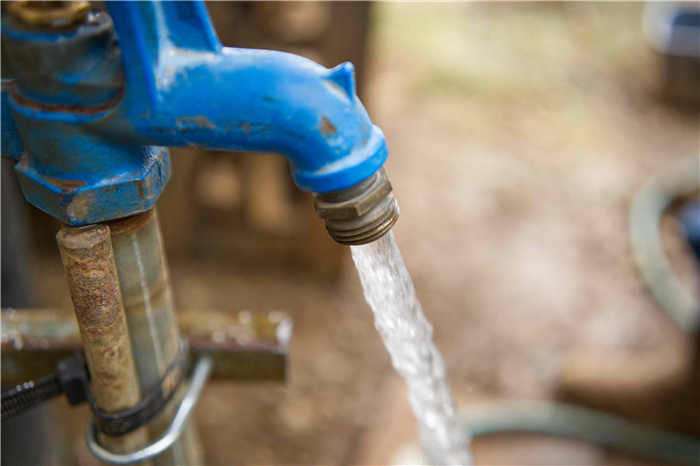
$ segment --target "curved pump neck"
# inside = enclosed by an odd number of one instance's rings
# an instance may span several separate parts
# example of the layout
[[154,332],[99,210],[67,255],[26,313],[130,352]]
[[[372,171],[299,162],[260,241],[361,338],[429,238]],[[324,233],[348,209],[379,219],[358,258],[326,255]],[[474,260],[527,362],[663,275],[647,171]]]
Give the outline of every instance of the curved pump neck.
[[[109,7],[122,41],[122,54],[126,69],[127,87],[125,106],[132,115],[151,112],[137,120],[136,130],[163,145],[198,145],[214,149],[271,151],[283,154],[290,160],[292,175],[300,188],[314,192],[317,211],[324,220],[332,238],[342,244],[361,244],[373,241],[384,235],[397,221],[399,210],[386,174],[381,167],[388,153],[382,132],[374,126],[356,94],[353,64],[346,63],[329,70],[301,57],[280,52],[223,48],[217,38],[205,8],[198,2],[110,2]],[[183,28],[183,20],[197,33],[190,36],[178,34]],[[141,37],[151,38],[147,45],[140,41]],[[141,35],[133,34],[135,26],[142,31]]]
[[[79,23],[70,30],[40,31],[7,23],[2,36],[12,38],[14,49],[28,48],[52,57],[71,56],[70,63],[56,63],[49,76],[27,73],[17,79],[16,91],[9,100],[26,155],[15,150],[26,199],[69,225],[83,225],[123,217],[150,209],[170,176],[167,153],[154,152],[153,146],[199,147],[204,149],[279,153],[289,160],[291,173],[299,188],[316,193],[317,204],[333,205],[335,192],[353,195],[342,204],[367,205],[367,198],[378,199],[378,192],[385,197],[372,210],[372,223],[398,214],[385,173],[379,172],[388,155],[384,134],[372,122],[355,92],[354,67],[348,62],[329,70],[303,57],[281,52],[223,47],[217,37],[203,2],[113,2],[107,2],[110,18],[84,28]],[[356,240],[346,239],[346,224],[324,216],[332,236],[339,242],[367,241],[366,231],[348,234]],[[324,211],[338,212],[337,208],[322,207]]]
[[134,123],[133,130],[148,143],[154,145],[199,147],[218,150],[276,152],[288,157],[295,182],[303,189],[314,192],[327,192],[348,188],[371,176],[383,165],[388,153],[383,133],[373,125],[355,91],[354,67],[349,62],[329,70],[303,57],[281,52],[223,47],[216,36],[205,7],[202,2],[107,2],[119,40],[126,81],[126,90],[121,108],[123,116]]

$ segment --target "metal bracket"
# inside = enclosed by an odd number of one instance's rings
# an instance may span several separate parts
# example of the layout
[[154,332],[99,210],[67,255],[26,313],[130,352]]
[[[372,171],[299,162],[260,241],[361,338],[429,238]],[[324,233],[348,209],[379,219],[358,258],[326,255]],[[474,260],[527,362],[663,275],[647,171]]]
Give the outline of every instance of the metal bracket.
[[[208,310],[184,310],[179,312],[178,317],[182,334],[187,340],[192,361],[206,356],[214,360],[213,378],[242,381],[284,381],[286,376],[286,364],[293,327],[293,321],[287,313],[280,311],[263,312],[249,311],[232,312]],[[82,349],[81,338],[74,314],[54,309],[9,309],[2,309],[1,355],[2,379],[4,385],[16,385],[31,380],[35,381],[55,371],[57,363]]]

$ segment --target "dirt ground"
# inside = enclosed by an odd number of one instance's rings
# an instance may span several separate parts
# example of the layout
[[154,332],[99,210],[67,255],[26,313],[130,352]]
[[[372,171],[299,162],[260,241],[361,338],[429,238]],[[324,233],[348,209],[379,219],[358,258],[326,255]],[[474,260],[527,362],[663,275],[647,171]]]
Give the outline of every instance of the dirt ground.
[[[384,130],[391,152],[387,167],[402,213],[394,232],[444,357],[459,404],[497,398],[549,399],[572,357],[578,355],[667,354],[670,365],[685,343],[682,334],[664,317],[646,290],[633,261],[627,234],[627,218],[631,195],[646,178],[677,159],[700,152],[699,112],[679,110],[660,99],[660,58],[645,44],[641,28],[641,3],[472,4],[452,3],[382,3],[374,5],[368,108],[374,122]],[[213,383],[207,387],[196,415],[207,464],[387,464],[401,445],[417,436],[402,382],[392,371],[350,261],[340,283],[333,284],[289,270],[240,269],[234,264],[170,263],[177,305],[182,308],[285,310],[296,320],[286,385]],[[476,459],[483,464],[637,464],[647,460],[608,452],[578,442],[549,438],[499,436],[475,442]],[[689,276],[692,265],[677,241],[670,241],[680,270]]]
[[[456,396],[464,402],[483,397],[548,399],[569,358],[581,353],[623,352],[654,353],[679,345],[683,337],[661,314],[645,289],[633,262],[627,236],[627,217],[631,194],[646,178],[675,159],[699,153],[698,112],[682,113],[659,100],[659,60],[642,40],[640,4],[557,4],[549,5],[384,3],[376,5],[368,108],[375,122],[385,131],[391,152],[387,168],[403,213],[394,231],[444,356]],[[395,374],[376,334],[351,263],[338,288],[290,273],[212,271],[173,263],[173,280],[181,307],[194,307],[206,296],[210,307],[237,306],[291,312],[296,320],[288,383],[283,387],[214,385],[209,387],[198,416],[208,461],[214,464],[381,464],[389,461],[398,445],[416,435],[401,382]],[[571,442],[549,439],[527,457],[489,454],[500,450],[496,438],[480,443],[484,463],[590,464],[631,460]]]

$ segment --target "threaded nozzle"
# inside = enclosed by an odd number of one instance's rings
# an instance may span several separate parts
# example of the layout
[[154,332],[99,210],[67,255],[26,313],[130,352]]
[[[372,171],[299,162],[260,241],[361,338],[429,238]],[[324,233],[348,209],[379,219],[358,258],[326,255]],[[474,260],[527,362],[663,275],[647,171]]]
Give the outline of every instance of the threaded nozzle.
[[314,201],[317,214],[325,221],[327,229],[330,235],[336,242],[346,245],[358,245],[365,244],[375,241],[383,236],[391,229],[398,219],[399,215],[399,206],[392,192],[392,188],[385,171],[382,167],[367,179],[355,185],[345,189],[326,193],[314,193]]

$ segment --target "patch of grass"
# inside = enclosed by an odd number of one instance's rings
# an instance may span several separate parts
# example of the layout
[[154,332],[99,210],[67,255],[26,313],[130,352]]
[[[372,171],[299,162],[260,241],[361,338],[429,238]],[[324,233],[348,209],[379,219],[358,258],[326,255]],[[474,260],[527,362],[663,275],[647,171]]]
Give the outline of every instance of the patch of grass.
[[376,5],[376,31],[374,42],[381,55],[387,57],[411,79],[410,88],[421,99],[434,94],[483,99],[489,102],[528,99],[543,99],[545,105],[565,104],[567,94],[588,91],[585,86],[600,80],[587,78],[600,70],[632,71],[650,55],[641,33],[641,7],[637,5],[601,5],[594,3],[548,5],[405,3],[381,3]]

